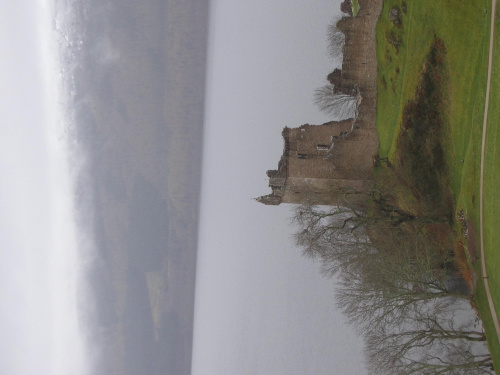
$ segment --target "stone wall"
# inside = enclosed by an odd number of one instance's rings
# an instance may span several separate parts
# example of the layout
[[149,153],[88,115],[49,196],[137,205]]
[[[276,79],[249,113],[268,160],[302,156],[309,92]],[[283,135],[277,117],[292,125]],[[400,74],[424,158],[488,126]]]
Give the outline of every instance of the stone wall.
[[373,157],[378,151],[378,139],[375,125],[376,115],[377,69],[375,29],[382,7],[382,0],[359,0],[360,8],[357,17],[344,17],[336,25],[345,35],[345,43],[342,69],[334,71],[329,77],[333,82],[338,92],[352,94],[354,88],[359,94],[356,118],[342,121],[334,121],[320,125],[303,125],[297,128],[285,128],[282,133],[284,140],[284,151],[277,169],[269,171],[271,194],[257,198],[260,203],[275,205],[283,203],[345,204],[347,194],[356,194],[356,199],[351,195],[350,200],[355,203],[359,203],[363,195],[372,185],[373,177]]

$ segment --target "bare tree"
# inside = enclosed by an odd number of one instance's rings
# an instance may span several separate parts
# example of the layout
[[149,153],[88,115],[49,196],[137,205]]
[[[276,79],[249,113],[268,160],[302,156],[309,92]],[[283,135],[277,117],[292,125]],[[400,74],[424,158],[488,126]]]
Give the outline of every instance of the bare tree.
[[459,323],[456,312],[457,303],[453,304],[446,309],[442,309],[440,304],[430,303],[424,302],[414,309],[411,315],[397,325],[385,326],[381,326],[368,332],[366,342],[366,350],[369,358],[373,361],[377,361],[379,356],[385,350],[389,350],[392,357],[396,357],[403,358],[410,352],[416,348],[434,345],[442,346],[454,341],[461,340],[472,342],[484,343],[486,339],[483,331],[475,328],[473,321],[470,317]]
[[[296,207],[291,220],[298,228],[294,236],[297,245],[302,248],[305,256],[321,259],[323,264],[322,271],[326,276],[333,276],[337,271],[363,269],[362,262],[371,261],[370,257],[377,253],[376,249],[382,249],[390,254],[394,253],[394,249],[402,246],[404,242],[411,243],[414,239],[405,239],[405,236],[398,226],[406,221],[419,224],[434,222],[440,218],[417,217],[404,213],[385,203],[370,196],[379,209],[378,215],[373,208],[368,215],[366,210],[342,206],[317,206],[305,204]],[[385,232],[384,236],[372,244],[368,237],[368,232]],[[347,194],[346,199],[350,199]]]
[[[316,247],[323,248],[323,243],[344,242],[354,234],[358,242],[361,228],[376,227],[380,230],[387,230],[398,227],[403,223],[409,222],[417,224],[417,227],[426,224],[447,223],[449,218],[441,216],[415,216],[404,212],[386,202],[374,194],[367,194],[367,199],[375,205],[368,214],[366,207],[360,204],[350,204],[350,194],[345,192],[345,206],[326,206],[307,204],[303,204],[295,208],[291,221],[299,228],[295,236],[297,245],[305,247],[306,253],[310,253],[307,249]],[[356,195],[355,199],[360,200]]]
[[314,102],[320,110],[330,115],[335,115],[342,119],[353,118],[356,114],[356,105],[358,97],[335,92],[335,89],[333,85],[326,85],[315,90],[314,97]]
[[366,335],[366,351],[372,372],[383,374],[490,374],[492,365],[491,358],[484,346],[485,337],[482,331],[470,327],[470,320],[466,322],[454,319],[460,305],[469,307],[470,291],[457,289],[449,282],[456,277],[453,265],[453,252],[441,247],[426,230],[425,223],[446,223],[448,218],[442,216],[416,217],[405,213],[393,206],[380,194],[367,194],[374,205],[368,210],[349,207],[301,205],[296,208],[292,220],[298,227],[295,237],[296,243],[304,249],[304,255],[320,259],[322,263],[322,272],[328,276],[339,275],[336,293],[337,304],[361,334]]
[[396,325],[380,326],[367,332],[365,351],[368,365],[375,373],[386,374],[490,374],[492,362],[485,346],[485,336],[481,329],[475,328],[472,309],[464,304],[460,305],[456,299],[454,304],[445,309],[434,301],[421,302],[407,318]]
[[371,220],[359,211],[350,208],[338,206],[314,206],[305,204],[297,207],[291,220],[298,228],[294,236],[296,244],[303,249],[303,254],[308,257],[320,259],[323,263],[322,272],[327,276],[331,276],[340,271],[350,268],[362,268],[359,263],[365,261],[368,254],[374,250],[365,233],[364,227],[370,224]]
[[454,340],[444,345],[434,345],[430,344],[412,347],[412,349],[401,356],[395,354],[393,350],[397,351],[401,348],[388,345],[379,347],[375,354],[369,356],[368,365],[373,372],[378,374],[397,375],[427,375],[444,374],[467,375],[494,374],[491,356],[486,352],[484,346],[479,354],[476,352],[475,343],[464,340]]
[[337,62],[341,62],[343,57],[343,51],[345,43],[345,36],[343,32],[338,29],[336,25],[340,18],[336,18],[328,25],[327,30],[328,53],[331,58]]
[[295,207],[291,220],[298,228],[295,237],[296,244],[304,248],[304,254],[311,257],[320,256],[329,251],[330,245],[344,245],[353,242],[353,237],[357,232],[356,230],[361,226],[361,222],[358,223],[357,220],[364,221],[363,215],[349,208],[338,206],[316,206],[305,204]]
[[443,308],[450,304],[452,300],[447,297],[454,297],[469,300],[470,294],[451,288],[448,281],[453,272],[447,266],[451,261],[450,254],[435,249],[434,244],[426,234],[417,233],[406,235],[396,232],[387,232],[385,238],[385,243],[378,241],[376,251],[366,254],[364,261],[357,263],[358,268],[342,270],[338,288],[336,292],[337,304],[361,332],[388,324],[395,324],[407,318],[418,304],[424,301],[434,301]]
[[475,354],[473,344],[467,341],[461,340],[457,340],[450,344],[439,348],[429,345],[416,348],[408,354],[401,358],[393,356],[390,347],[379,350],[376,356],[371,357],[369,365],[373,373],[391,375],[427,375],[444,374],[465,375],[496,374],[493,370],[491,356],[488,354]]
[[457,320],[455,316],[461,305],[469,306],[470,293],[452,287],[449,281],[455,277],[453,265],[453,253],[438,247],[430,234],[426,232],[420,224],[442,222],[447,218],[440,217],[417,218],[399,211],[376,193],[371,199],[379,209],[378,214],[348,207],[301,205],[296,208],[292,220],[298,227],[295,237],[296,243],[304,249],[304,255],[320,259],[322,263],[322,272],[328,276],[339,275],[336,293],[337,304],[361,334],[366,336],[366,353],[373,373],[388,374],[491,374],[492,361],[484,346],[485,337],[482,331],[472,328],[470,322]]

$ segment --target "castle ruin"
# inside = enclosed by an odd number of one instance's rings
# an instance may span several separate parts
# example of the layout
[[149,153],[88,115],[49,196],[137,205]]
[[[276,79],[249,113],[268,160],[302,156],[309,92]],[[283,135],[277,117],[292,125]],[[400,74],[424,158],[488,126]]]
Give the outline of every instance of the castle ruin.
[[360,9],[356,17],[344,17],[337,24],[337,28],[344,33],[345,39],[342,69],[337,69],[327,77],[337,92],[352,95],[354,87],[358,93],[357,114],[355,118],[339,121],[333,121],[320,125],[312,125],[306,124],[296,128],[285,127],[282,133],[284,141],[284,150],[277,169],[267,171],[272,193],[258,198],[257,201],[267,205],[277,205],[284,203],[337,204],[344,205],[348,194],[350,203],[361,203],[373,183],[373,157],[378,153],[378,139],[375,126],[376,114],[377,70],[375,29],[382,7],[382,0],[359,0]]

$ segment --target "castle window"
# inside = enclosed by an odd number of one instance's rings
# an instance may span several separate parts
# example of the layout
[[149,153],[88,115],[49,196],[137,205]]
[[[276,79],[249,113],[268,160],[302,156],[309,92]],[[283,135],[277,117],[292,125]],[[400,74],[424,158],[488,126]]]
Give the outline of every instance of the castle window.
[[322,151],[327,151],[329,148],[329,146],[325,144],[318,144],[316,147],[317,150]]
[[299,152],[298,157],[298,159],[307,159],[307,154],[300,154]]

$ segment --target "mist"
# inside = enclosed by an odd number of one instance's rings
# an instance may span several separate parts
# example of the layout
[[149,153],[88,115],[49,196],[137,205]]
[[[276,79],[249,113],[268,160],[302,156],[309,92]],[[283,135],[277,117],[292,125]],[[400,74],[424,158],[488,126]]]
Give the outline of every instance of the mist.
[[58,102],[58,59],[52,32],[52,9],[48,2],[15,1],[2,4],[0,51],[2,55],[0,82],[3,88],[1,109],[3,115],[0,168],[3,177],[0,185],[1,213],[0,237],[2,244],[0,277],[2,305],[0,316],[0,323],[3,334],[0,372],[7,374],[83,374],[88,373],[89,354],[86,345],[84,328],[80,325],[78,315],[78,290],[80,283],[80,262],[74,216],[72,177],[73,172],[68,163],[68,144],[61,126],[60,108]]

